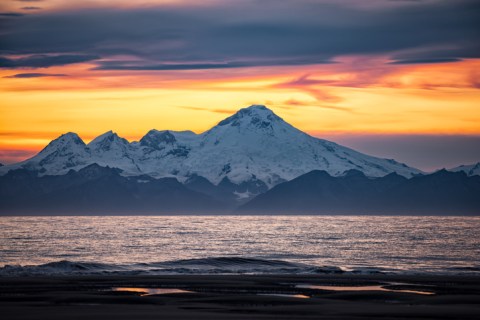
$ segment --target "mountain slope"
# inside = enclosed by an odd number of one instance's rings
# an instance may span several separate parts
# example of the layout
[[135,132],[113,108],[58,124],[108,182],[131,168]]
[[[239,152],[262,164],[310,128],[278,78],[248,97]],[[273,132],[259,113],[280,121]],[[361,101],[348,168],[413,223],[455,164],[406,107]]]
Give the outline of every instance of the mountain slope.
[[419,176],[407,179],[393,173],[379,178],[369,178],[357,171],[351,172],[339,177],[332,177],[327,172],[316,170],[284,183],[278,185],[239,208],[238,213],[311,214],[431,214],[436,215],[443,214],[456,215],[460,214],[475,215],[480,214],[480,176],[468,177],[464,172],[454,173],[443,170],[429,175]]
[[34,157],[22,162],[2,167],[0,173],[5,173],[11,170],[21,168],[34,171],[38,171],[41,174],[64,174],[73,169],[78,169],[91,164],[91,156],[90,151],[86,146],[82,139],[75,133],[69,132],[52,141]]
[[357,169],[370,176],[382,176],[392,172],[397,172],[402,175],[409,176],[420,172],[392,160],[381,159],[365,155],[334,143],[312,137],[293,127],[264,106],[252,106],[241,110],[234,115],[222,121],[215,127],[202,134],[201,145],[196,157],[187,159],[187,164],[196,161],[202,161],[202,166],[198,168],[196,174],[206,177],[211,181],[217,183],[226,176],[234,183],[239,183],[247,181],[253,177],[265,182],[267,186],[271,187],[282,181],[289,180],[312,170],[324,170],[335,176],[351,169]]
[[37,155],[30,159],[20,163],[0,168],[0,174],[4,174],[10,170],[22,168],[39,171],[41,175],[64,175],[71,169],[78,170],[93,163],[121,169],[124,176],[132,176],[145,174],[155,178],[174,177],[183,183],[193,176],[203,177],[213,184],[230,183],[248,188],[233,188],[239,198],[244,198],[264,191],[283,181],[287,181],[313,170],[324,170],[335,177],[351,169],[359,170],[368,176],[378,177],[394,172],[409,178],[421,171],[389,159],[382,159],[366,155],[326,140],[315,138],[293,127],[264,106],[254,105],[240,110],[235,114],[218,123],[215,127],[201,134],[196,134],[190,131],[166,131],[150,130],[140,141],[131,143],[110,131],[96,138],[87,145],[74,133],[65,134],[53,141]]
[[36,172],[23,169],[12,170],[0,178],[0,198],[2,202],[0,209],[0,214],[33,214],[37,215],[50,214],[154,214],[163,213],[169,214],[182,213],[214,213],[225,208],[223,204],[203,194],[190,190],[173,178],[154,179],[148,176],[132,177],[124,177],[119,174],[120,170],[92,164],[77,171],[71,170],[66,175],[47,176],[38,176]]
[[460,172],[460,171],[464,172],[469,176],[480,175],[480,162],[477,163],[469,165],[463,165],[453,168],[449,169],[449,171],[456,172]]

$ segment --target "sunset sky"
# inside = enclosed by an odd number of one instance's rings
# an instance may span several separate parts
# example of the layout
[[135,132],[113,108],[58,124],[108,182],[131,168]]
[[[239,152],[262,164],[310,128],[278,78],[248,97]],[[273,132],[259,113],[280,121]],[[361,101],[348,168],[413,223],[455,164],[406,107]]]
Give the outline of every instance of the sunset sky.
[[269,0],[142,1],[111,0],[89,1],[49,0],[1,0],[0,5],[0,162],[5,164],[24,160],[39,151],[51,140],[68,131],[76,132],[87,142],[110,129],[129,140],[137,140],[152,128],[203,132],[240,108],[253,104],[264,104],[291,124],[315,136],[341,143],[372,155],[393,158],[424,170],[430,170],[480,161],[480,2],[463,0],[316,0]]

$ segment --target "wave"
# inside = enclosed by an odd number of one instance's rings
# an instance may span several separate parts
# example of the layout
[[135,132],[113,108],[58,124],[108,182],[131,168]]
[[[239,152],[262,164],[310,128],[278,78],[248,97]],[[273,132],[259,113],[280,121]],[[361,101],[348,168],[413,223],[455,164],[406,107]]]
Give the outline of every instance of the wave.
[[190,259],[178,260],[152,263],[118,264],[113,264],[85,262],[77,262],[65,260],[38,265],[28,265],[24,266],[16,265],[6,265],[0,269],[0,276],[6,277],[11,276],[30,276],[53,275],[87,275],[104,274],[131,275],[138,274],[151,275],[174,274],[321,274],[342,273],[347,272],[343,269],[335,266],[315,266],[299,263],[277,260],[237,257],[211,257],[213,258]]
[[91,275],[159,275],[192,274],[204,275],[213,274],[276,274],[280,275],[313,274],[363,274],[367,275],[376,274],[459,274],[463,275],[468,274],[480,275],[480,265],[432,269],[415,269],[409,270],[370,266],[357,266],[353,268],[347,268],[335,266],[318,266],[302,263],[276,259],[241,257],[209,257],[211,258],[187,259],[148,263],[117,264],[94,262],[83,262],[64,260],[37,265],[6,265],[0,268],[0,277],[48,276]]

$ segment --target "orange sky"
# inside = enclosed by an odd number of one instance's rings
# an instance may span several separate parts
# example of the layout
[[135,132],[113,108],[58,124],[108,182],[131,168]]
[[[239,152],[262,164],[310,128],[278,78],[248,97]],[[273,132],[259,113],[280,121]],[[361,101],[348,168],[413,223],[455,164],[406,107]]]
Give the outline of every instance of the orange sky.
[[378,70],[378,58],[344,57],[335,64],[294,67],[268,67],[210,71],[207,78],[204,71],[89,71],[90,65],[82,64],[49,68],[48,73],[70,75],[66,77],[10,78],[19,70],[0,70],[0,145],[4,158],[10,153],[12,158],[20,159],[39,150],[58,135],[70,131],[76,132],[87,142],[102,133],[111,129],[129,140],[138,139],[152,128],[161,129],[204,131],[238,109],[253,104],[265,104],[286,120],[301,129],[316,135],[339,133],[454,134],[480,134],[480,99],[479,80],[480,60],[470,60],[443,64],[385,65],[384,70]]
[[480,60],[472,60],[452,63],[399,66],[388,66],[381,72],[367,66],[374,61],[349,57],[337,64],[297,67],[264,67],[251,72],[250,68],[211,71],[208,78],[196,71],[154,72],[88,71],[89,65],[78,65],[50,68],[49,73],[70,75],[67,77],[33,78],[4,78],[19,72],[0,70],[0,115],[0,148],[19,159],[25,156],[19,150],[37,151],[60,134],[69,131],[77,132],[86,142],[111,129],[130,140],[138,139],[151,128],[162,129],[204,131],[241,107],[256,103],[265,104],[289,122],[301,129],[319,135],[335,132],[367,133],[480,134],[480,93],[478,89]]

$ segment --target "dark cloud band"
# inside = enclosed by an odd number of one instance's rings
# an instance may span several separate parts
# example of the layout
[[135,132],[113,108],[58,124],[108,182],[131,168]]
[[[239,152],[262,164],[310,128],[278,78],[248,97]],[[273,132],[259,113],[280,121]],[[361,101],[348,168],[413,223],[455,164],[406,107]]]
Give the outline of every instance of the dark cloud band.
[[19,79],[32,78],[51,77],[64,77],[68,75],[64,74],[58,74],[40,73],[22,73],[13,75],[9,76],[2,77],[4,78],[15,78]]
[[33,55],[25,57],[14,59],[4,57],[0,57],[0,68],[6,68],[10,69],[21,68],[46,68],[54,66],[59,66],[71,64],[91,61],[99,58],[99,56],[91,55]]
[[216,63],[195,63],[173,64],[156,64],[150,65],[146,64],[138,65],[132,65],[127,62],[104,61],[100,62],[98,67],[92,68],[95,70],[142,70],[146,71],[151,70],[170,71],[177,70],[198,70],[219,69],[240,68],[260,66],[271,66],[294,65],[317,64],[327,64],[334,63],[334,61],[315,59],[306,59],[292,60],[274,60],[230,62]]
[[397,60],[390,63],[391,64],[417,64],[436,63],[442,63],[457,62],[462,60],[458,58],[433,58],[431,59],[415,59]]
[[11,12],[0,12],[0,17],[21,17],[25,15],[21,13]]
[[[474,0],[404,1],[405,5],[362,8],[350,5],[348,1],[333,1],[287,0],[282,2],[267,0],[232,1],[216,2],[212,5],[194,6],[168,6],[146,9],[86,9],[61,12],[46,12],[40,15],[27,15],[16,18],[0,17],[3,31],[0,35],[0,54],[47,55],[76,55],[79,51],[90,57],[82,61],[92,61],[101,55],[102,61],[95,61],[97,70],[175,70],[237,68],[255,66],[300,65],[330,62],[341,55],[391,55],[394,64],[450,62],[465,58],[480,58],[480,51],[478,46],[480,13],[480,1]],[[36,63],[25,61],[12,62],[4,59],[0,63],[4,68],[53,66],[62,63]],[[117,61],[118,56],[130,56],[135,63]]]

